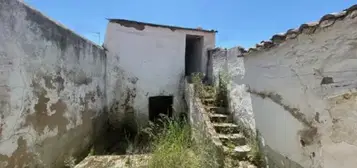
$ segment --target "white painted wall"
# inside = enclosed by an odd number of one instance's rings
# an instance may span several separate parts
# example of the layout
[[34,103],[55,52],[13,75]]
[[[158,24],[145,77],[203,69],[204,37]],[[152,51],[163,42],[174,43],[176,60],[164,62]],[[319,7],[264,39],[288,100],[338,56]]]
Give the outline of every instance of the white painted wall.
[[242,54],[238,47],[232,47],[234,48],[226,49],[218,48],[213,51],[212,54],[213,77],[215,85],[218,86],[219,79],[219,75],[222,75],[224,80],[228,83],[228,96],[228,104],[229,110],[233,116],[234,121],[238,122],[251,130],[252,130],[254,134],[256,129],[254,115],[250,95],[246,90],[246,85],[243,81],[244,76],[245,72],[244,62],[243,58],[237,56]]
[[[186,34],[204,36],[203,49],[205,52],[207,48],[213,48],[215,43],[215,37],[214,33],[207,33],[199,31],[186,31],[178,29],[172,30],[168,28],[145,26],[143,30],[140,30],[113,22],[109,22],[105,39],[104,45],[108,52],[108,64],[107,68],[108,76],[108,99],[111,106],[111,119],[120,123],[128,115],[134,115],[137,120],[141,123],[146,123],[148,119],[148,98],[152,96],[167,95],[174,95],[174,109],[179,112],[182,110],[183,103],[183,90],[185,63],[185,42]],[[203,64],[202,69],[205,69],[206,64]],[[206,59],[202,59],[202,62],[206,62]]]
[[[355,14],[337,21],[331,27],[320,28],[313,34],[301,34],[294,39],[287,40],[278,46],[268,50],[254,52],[244,57],[244,67],[245,71],[243,80],[236,80],[237,83],[249,84],[252,109],[254,113],[256,126],[264,138],[268,149],[281,155],[280,162],[288,163],[283,157],[288,158],[304,167],[345,168],[357,167],[357,131],[356,127],[357,119],[357,94],[356,90],[357,80],[357,18]],[[335,83],[324,85],[320,85],[323,77],[332,77]],[[301,141],[305,141],[305,147]]]
[[2,0],[0,4],[0,134],[0,167],[4,168],[23,167],[63,167],[64,161],[71,156],[75,157],[87,150],[93,142],[94,138],[103,127],[102,123],[107,120],[100,120],[98,116],[103,116],[103,108],[106,102],[104,98],[105,78],[105,53],[102,48],[80,37],[69,30],[52,21],[38,12],[15,0]]

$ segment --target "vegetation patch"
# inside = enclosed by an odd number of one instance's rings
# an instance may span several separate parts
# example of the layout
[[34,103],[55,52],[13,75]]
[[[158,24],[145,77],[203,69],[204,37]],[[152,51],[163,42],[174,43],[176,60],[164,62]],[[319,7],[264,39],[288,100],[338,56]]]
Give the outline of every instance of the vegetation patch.
[[[210,152],[212,148],[208,143],[208,141],[203,141],[199,144],[194,142],[191,137],[191,128],[186,121],[169,120],[168,118],[164,118],[159,125],[161,127],[159,132],[155,134],[151,134],[152,136],[152,141],[151,145],[153,150],[149,162],[149,168],[190,168],[215,167],[214,156]],[[149,131],[150,132],[154,132],[152,128],[157,129],[157,125],[153,125]]]

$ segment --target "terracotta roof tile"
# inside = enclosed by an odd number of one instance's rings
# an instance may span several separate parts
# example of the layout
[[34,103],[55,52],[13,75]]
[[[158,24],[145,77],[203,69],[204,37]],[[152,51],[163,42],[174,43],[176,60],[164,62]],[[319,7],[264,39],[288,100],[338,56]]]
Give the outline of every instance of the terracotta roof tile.
[[357,17],[357,4],[337,13],[332,13],[324,15],[318,22],[311,22],[302,24],[299,28],[291,29],[290,29],[286,32],[273,35],[270,40],[266,41],[262,41],[261,43],[254,45],[256,46],[247,50],[243,48],[241,48],[241,53],[243,54],[242,56],[246,55],[250,53],[267,49],[277,46],[287,40],[295,38],[300,34],[304,33],[305,34],[310,34],[314,33],[317,28],[323,28],[328,27],[334,24],[336,20],[344,19],[347,15],[349,18],[353,18]]

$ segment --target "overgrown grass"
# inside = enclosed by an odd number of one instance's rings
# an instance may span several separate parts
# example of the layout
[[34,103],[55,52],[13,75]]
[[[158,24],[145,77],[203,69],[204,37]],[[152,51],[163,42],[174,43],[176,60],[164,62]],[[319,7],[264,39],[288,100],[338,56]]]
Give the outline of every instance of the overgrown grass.
[[153,151],[151,160],[149,162],[149,168],[172,168],[198,168],[199,166],[197,155],[193,152],[191,148],[192,144],[190,137],[190,127],[182,122],[168,120],[162,124],[164,124],[162,132],[158,133],[154,138],[153,143]]
[[194,143],[191,138],[191,129],[188,123],[184,121],[177,121],[165,119],[159,126],[163,128],[153,137],[152,146],[153,150],[151,158],[149,161],[149,168],[192,168],[215,167],[213,163],[214,159],[214,154],[211,149],[207,149],[211,147],[205,142],[199,143]]

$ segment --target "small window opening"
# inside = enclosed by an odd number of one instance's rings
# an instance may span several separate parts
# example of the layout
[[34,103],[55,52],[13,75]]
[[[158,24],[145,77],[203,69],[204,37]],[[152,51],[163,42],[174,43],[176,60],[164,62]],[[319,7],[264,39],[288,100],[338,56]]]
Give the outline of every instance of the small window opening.
[[186,35],[185,57],[185,76],[189,76],[193,73],[196,72],[200,72],[201,67],[201,63],[203,46],[203,38],[202,36]]
[[165,115],[170,118],[172,117],[172,113],[173,109],[172,110],[173,100],[173,96],[156,96],[154,97],[149,97],[149,120],[153,122],[157,121],[161,116],[161,115]]

